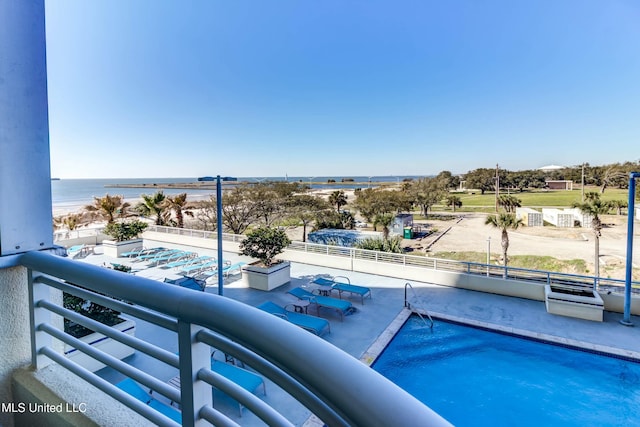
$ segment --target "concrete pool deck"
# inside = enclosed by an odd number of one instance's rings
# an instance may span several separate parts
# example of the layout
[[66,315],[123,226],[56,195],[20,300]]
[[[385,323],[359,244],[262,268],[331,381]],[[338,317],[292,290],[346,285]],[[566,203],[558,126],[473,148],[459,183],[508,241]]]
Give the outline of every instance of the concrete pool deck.
[[[409,298],[414,309],[426,309],[432,317],[461,321],[485,327],[622,355],[640,359],[640,316],[632,316],[632,322],[639,327],[624,327],[619,322],[623,314],[606,312],[602,323],[548,314],[543,302],[465,290],[421,282],[411,282],[419,301]],[[224,296],[255,306],[269,300],[283,306],[297,300],[285,291],[295,287],[312,287],[308,282],[319,275],[346,276],[355,284],[370,287],[372,291],[372,299],[367,298],[362,305],[359,297],[348,298],[358,310],[341,321],[339,314],[327,310],[319,313],[331,323],[331,332],[321,338],[369,364],[384,347],[384,340],[388,340],[404,322],[398,316],[406,316],[404,308],[404,287],[406,280],[297,263],[292,263],[290,283],[268,293],[243,286],[238,274],[225,279]],[[267,395],[260,397],[286,415],[296,425],[304,425],[310,414],[306,409],[268,380]],[[137,336],[170,351],[177,351],[177,339],[175,334],[138,320]],[[124,361],[149,372],[161,380],[167,381],[177,374],[175,369],[141,354],[135,354]],[[264,425],[257,417],[245,410],[240,419],[237,406],[231,399],[217,392],[214,396],[216,407],[243,426]],[[162,281],[166,277],[176,277],[175,271],[154,267],[138,271],[137,275]],[[99,265],[111,262],[128,263],[127,260],[107,258],[97,250],[95,255],[87,256],[83,261]],[[117,382],[125,377],[107,367],[99,373],[109,381]],[[225,259],[234,263],[249,259],[232,253],[225,253]],[[218,294],[216,284],[207,287],[206,293]],[[197,249],[200,255],[216,255],[204,249]],[[437,322],[434,329],[437,334]]]

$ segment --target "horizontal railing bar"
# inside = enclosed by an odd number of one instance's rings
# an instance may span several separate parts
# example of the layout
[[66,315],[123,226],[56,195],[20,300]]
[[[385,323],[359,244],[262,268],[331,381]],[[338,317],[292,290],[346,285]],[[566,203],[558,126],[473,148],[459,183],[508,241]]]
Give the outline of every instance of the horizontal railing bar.
[[145,353],[175,368],[179,368],[179,359],[177,355],[140,339],[117,330],[111,327],[73,311],[62,307],[45,300],[38,300],[35,304],[68,319],[109,337],[128,346]]
[[234,422],[211,406],[208,405],[201,408],[199,412],[199,416],[204,419],[208,421],[212,424],[217,427],[241,427],[241,425]]
[[[471,270],[473,265],[477,266],[479,274],[483,268],[486,276],[486,268],[499,269],[503,277],[505,267],[501,266],[463,261],[450,260],[412,255],[387,253],[369,250],[305,242],[292,242],[286,249],[315,253],[319,253],[342,257],[352,257],[357,259],[374,260],[378,262],[401,263],[406,265],[432,267],[436,264],[438,270],[457,272]],[[542,270],[530,270],[519,267],[508,267],[508,271],[527,271],[535,274],[540,274],[540,282],[546,282],[547,273],[587,279],[592,281],[597,279],[593,276],[585,276],[572,273],[549,272]],[[238,241],[246,236],[222,232],[223,240],[232,241]],[[169,233],[172,227],[159,226],[150,226],[148,230]],[[209,232],[213,238],[217,238],[217,232]],[[619,281],[624,284],[623,279],[606,279]],[[635,285],[640,286],[640,282],[631,282]],[[598,282],[605,280],[604,278],[597,278]],[[449,266],[451,268],[443,268]]]
[[54,350],[48,347],[44,347],[40,349],[39,353],[46,356],[55,362],[125,405],[159,426],[174,427],[181,427],[180,425],[144,403],[134,398],[125,392],[77,364],[71,361]]
[[[449,425],[445,420],[402,389],[333,345],[298,327],[260,310],[237,301],[214,294],[194,292],[176,286],[166,285],[146,278],[119,273],[106,269],[40,252],[28,252],[20,255],[20,263],[25,267],[88,287],[97,292],[106,293],[149,308],[185,322],[203,326],[233,339],[241,345],[251,348],[266,359],[283,367],[294,378],[306,385],[313,385],[312,391],[333,408],[349,425],[412,425],[419,419],[422,424]],[[310,370],[310,366],[323,368]]]
[[285,391],[296,398],[301,403],[322,419],[327,421],[334,420],[330,425],[337,425],[342,422],[339,416],[323,401],[315,395],[306,387],[279,367],[246,348],[225,337],[207,330],[201,330],[196,335],[196,339],[236,358],[252,367],[269,379]]
[[294,427],[291,423],[277,411],[257,396],[241,387],[237,384],[219,374],[207,369],[201,369],[197,375],[198,379],[205,381],[208,384],[217,388],[231,397],[241,404],[270,426]]
[[98,349],[48,324],[45,323],[38,325],[37,329],[47,333],[63,342],[72,346],[86,354],[130,377],[174,401],[180,401],[180,394],[178,390],[159,380],[154,377],[147,374]]
[[118,311],[129,314],[133,316],[157,325],[166,329],[177,332],[177,321],[174,319],[161,314],[149,311],[122,301],[115,300],[107,296],[99,294],[88,289],[84,289],[76,286],[70,283],[66,283],[44,276],[39,276],[33,279],[37,283],[42,283],[79,297],[87,299]]

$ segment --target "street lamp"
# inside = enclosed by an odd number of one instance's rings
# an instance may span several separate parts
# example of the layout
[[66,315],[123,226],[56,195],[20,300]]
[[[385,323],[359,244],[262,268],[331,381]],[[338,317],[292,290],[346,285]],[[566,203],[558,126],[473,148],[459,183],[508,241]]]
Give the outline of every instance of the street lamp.
[[218,263],[217,267],[218,271],[218,294],[222,296],[224,293],[223,289],[224,283],[224,277],[222,273],[224,262],[223,264],[222,225],[222,184],[220,175],[217,175],[216,180],[217,183],[216,188],[216,193],[217,237],[217,249]]
[[635,215],[634,209],[635,205],[635,197],[636,179],[640,178],[640,173],[636,172],[631,172],[629,176],[629,195],[627,211],[628,220],[627,243],[626,271],[625,278],[624,309],[623,319],[619,322],[626,326],[634,326],[630,319],[631,309],[631,296],[632,280],[633,258],[634,219]]
[[487,271],[486,275],[489,276],[490,264],[490,253],[491,239],[489,236],[487,239],[487,262],[486,260],[487,267]]

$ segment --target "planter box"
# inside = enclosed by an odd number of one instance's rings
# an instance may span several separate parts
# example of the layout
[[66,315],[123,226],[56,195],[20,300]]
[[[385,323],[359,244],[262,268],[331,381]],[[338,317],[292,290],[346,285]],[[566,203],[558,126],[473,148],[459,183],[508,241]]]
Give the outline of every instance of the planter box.
[[[92,346],[121,360],[133,354],[135,350],[132,348],[100,333],[95,332],[79,339]],[[72,361],[93,372],[101,369],[106,366],[97,360],[80,351],[69,345],[65,345],[65,356]],[[134,320],[124,320],[126,321],[113,326],[113,328],[132,336],[135,336],[136,324]]]
[[604,302],[597,292],[590,290],[575,290],[549,285],[545,285],[545,304],[548,313],[594,321],[603,321]]
[[254,264],[250,264],[242,268],[242,279],[243,283],[254,289],[269,291],[290,282],[290,262],[286,261],[283,261],[268,268],[260,267]]
[[127,252],[143,247],[143,239],[139,238],[141,239],[137,239],[120,242],[116,242],[112,240],[104,240],[102,244],[104,251],[104,255],[114,258],[118,258],[121,257],[121,254]]

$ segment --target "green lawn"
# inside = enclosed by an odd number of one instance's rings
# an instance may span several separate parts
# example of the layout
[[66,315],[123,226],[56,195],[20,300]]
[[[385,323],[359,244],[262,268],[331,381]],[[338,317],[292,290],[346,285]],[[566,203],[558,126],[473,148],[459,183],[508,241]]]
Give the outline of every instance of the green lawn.
[[[575,202],[581,202],[581,191],[579,190],[568,191],[552,190],[546,191],[542,190],[519,192],[510,192],[509,194],[519,198],[523,207],[570,207]],[[474,194],[457,193],[462,202],[462,208],[457,209],[457,211],[466,212],[471,212],[492,211],[495,205],[495,195],[493,192],[482,195],[479,191]],[[604,200],[628,200],[628,190],[620,189],[608,189],[600,196]],[[438,210],[446,209],[450,211],[450,207],[440,205],[435,207]],[[585,191],[599,191],[598,187],[587,187]],[[501,194],[507,194],[504,190]]]

